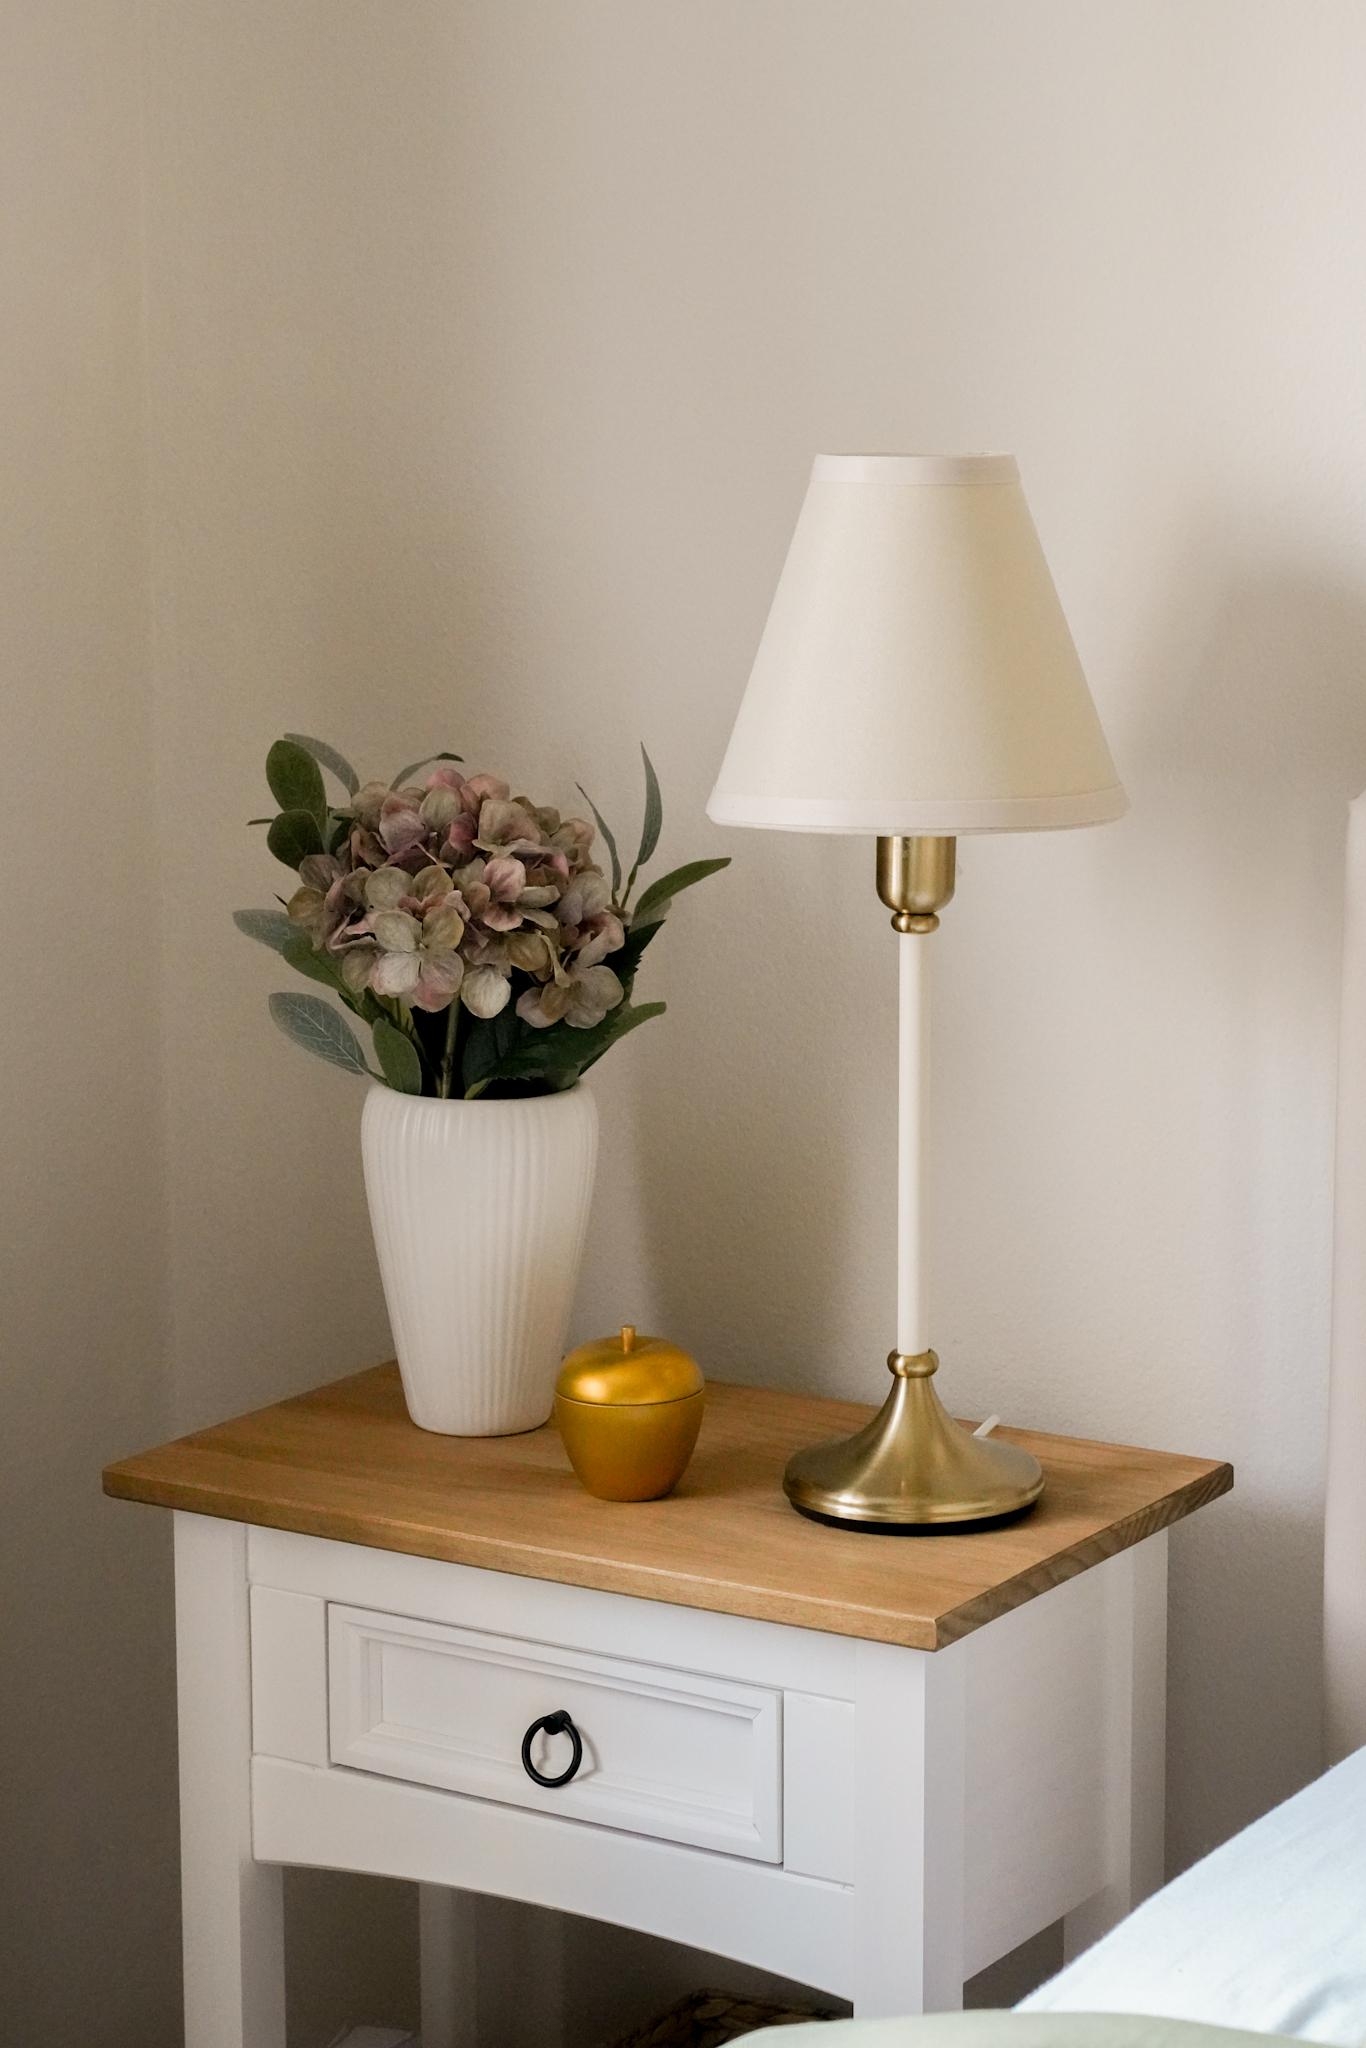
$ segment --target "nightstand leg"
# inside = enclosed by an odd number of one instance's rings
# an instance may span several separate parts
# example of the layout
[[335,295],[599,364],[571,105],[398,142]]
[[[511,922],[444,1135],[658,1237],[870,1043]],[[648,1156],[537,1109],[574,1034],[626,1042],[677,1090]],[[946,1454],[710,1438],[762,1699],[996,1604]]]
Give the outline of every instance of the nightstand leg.
[[964,1928],[964,1661],[961,1645],[931,1654],[862,1641],[857,1645],[855,1719],[855,1924],[854,2003],[856,2017],[886,2017],[962,2007]]
[[251,1681],[246,1529],[240,1524],[187,1513],[174,1515],[186,2048],[285,2048],[282,1882],[280,1868],[253,1862],[251,1836]]
[[496,2041],[500,2048],[561,2048],[565,2021],[565,1915],[514,1900],[422,1883],[419,1888],[422,2048],[477,2048],[480,2040]]
[[477,1896],[435,1885],[419,1885],[419,1919],[421,1998],[421,2038],[424,2048],[477,2048]]
[[1064,1956],[1068,1961],[1089,1947],[1163,1882],[1165,1838],[1165,1769],[1167,1534],[1164,1530],[1098,1567],[1106,1582],[1106,1884],[1063,1918]]

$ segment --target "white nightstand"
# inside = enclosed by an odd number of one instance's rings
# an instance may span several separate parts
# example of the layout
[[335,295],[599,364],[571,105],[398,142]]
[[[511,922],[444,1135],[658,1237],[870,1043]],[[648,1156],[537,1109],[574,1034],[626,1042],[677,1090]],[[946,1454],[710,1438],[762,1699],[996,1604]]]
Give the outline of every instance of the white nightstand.
[[797,1517],[782,1500],[779,1475],[793,1446],[853,1429],[864,1410],[772,1392],[713,1384],[700,1448],[680,1492],[664,1502],[625,1506],[596,1502],[577,1487],[552,1429],[505,1439],[438,1438],[408,1423],[395,1369],[385,1366],[109,1468],[106,1491],[175,1510],[187,2048],[284,2048],[280,1865],[294,1863],[388,1874],[432,1887],[424,1901],[424,2048],[468,2048],[474,1944],[451,1939],[444,1889],[522,1900],[671,1937],[852,1999],[860,2016],[957,2006],[965,1979],[1061,1916],[1072,1948],[1091,1940],[1162,1879],[1166,1528],[1232,1485],[1227,1464],[1060,1438],[1021,1435],[1048,1474],[1044,1501],[1021,1521],[969,1533],[900,1537],[824,1528]]

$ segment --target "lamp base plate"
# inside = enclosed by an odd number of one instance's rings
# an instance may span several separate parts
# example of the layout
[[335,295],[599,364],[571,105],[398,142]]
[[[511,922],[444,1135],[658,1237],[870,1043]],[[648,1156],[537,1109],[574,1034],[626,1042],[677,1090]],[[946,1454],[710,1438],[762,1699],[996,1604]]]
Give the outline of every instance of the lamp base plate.
[[1041,1465],[1027,1451],[1009,1442],[975,1436],[949,1416],[927,1375],[912,1377],[894,1376],[892,1389],[879,1413],[856,1435],[799,1451],[787,1464],[783,1489],[795,1509],[816,1519],[875,1530],[893,1531],[996,1520],[1021,1512],[1039,1498],[1044,1482]]

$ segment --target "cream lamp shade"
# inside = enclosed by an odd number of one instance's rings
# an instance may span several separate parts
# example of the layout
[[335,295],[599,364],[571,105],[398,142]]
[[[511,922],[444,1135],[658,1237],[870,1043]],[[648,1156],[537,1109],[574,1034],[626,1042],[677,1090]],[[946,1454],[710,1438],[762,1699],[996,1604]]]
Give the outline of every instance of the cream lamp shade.
[[817,460],[708,812],[720,825],[905,837],[1082,826],[1114,819],[1128,808],[1022,491],[1016,462],[1010,456],[820,455]]

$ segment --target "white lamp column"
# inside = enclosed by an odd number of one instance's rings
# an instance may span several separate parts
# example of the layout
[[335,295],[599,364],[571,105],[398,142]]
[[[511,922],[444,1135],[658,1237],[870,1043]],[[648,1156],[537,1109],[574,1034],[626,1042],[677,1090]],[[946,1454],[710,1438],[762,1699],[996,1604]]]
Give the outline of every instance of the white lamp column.
[[926,1190],[928,1174],[927,1115],[930,1053],[928,987],[929,962],[923,938],[907,932],[899,937],[899,1009],[900,1029],[898,1099],[898,1236],[897,1351],[912,1356],[929,1348],[928,1281],[926,1255]]

